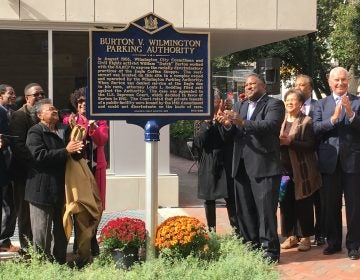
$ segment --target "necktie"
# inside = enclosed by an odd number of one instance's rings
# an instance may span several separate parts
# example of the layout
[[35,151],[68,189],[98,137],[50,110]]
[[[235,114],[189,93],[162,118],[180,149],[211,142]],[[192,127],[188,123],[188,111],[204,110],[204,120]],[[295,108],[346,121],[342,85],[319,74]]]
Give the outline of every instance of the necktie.
[[[344,118],[345,114],[345,111],[343,107],[341,105],[341,113],[338,120],[340,121]],[[341,97],[339,96],[338,95],[335,99],[336,105],[340,104],[338,103],[341,102]]]
[[338,95],[335,99],[336,105],[341,101],[340,95],[339,97]]

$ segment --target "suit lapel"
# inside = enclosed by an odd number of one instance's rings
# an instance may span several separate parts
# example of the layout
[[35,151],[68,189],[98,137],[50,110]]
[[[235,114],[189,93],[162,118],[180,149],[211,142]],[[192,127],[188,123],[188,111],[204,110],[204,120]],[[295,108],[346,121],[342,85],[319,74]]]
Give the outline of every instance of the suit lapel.
[[255,119],[257,115],[262,109],[266,103],[268,99],[268,95],[267,97],[266,95],[262,97],[260,101],[259,100],[252,115],[250,119],[251,120],[255,120]]
[[239,114],[242,119],[246,120],[248,108],[249,105],[247,101],[241,101],[241,103],[238,114]]

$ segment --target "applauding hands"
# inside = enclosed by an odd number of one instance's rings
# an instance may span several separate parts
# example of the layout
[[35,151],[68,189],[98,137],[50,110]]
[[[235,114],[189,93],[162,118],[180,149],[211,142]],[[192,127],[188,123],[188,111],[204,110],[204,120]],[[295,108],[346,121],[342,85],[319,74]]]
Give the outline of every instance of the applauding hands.
[[244,121],[238,114],[238,113],[232,110],[224,110],[224,104],[223,100],[221,100],[219,108],[216,114],[215,115],[215,119],[220,123],[227,128],[230,128],[232,124],[237,125],[235,126],[241,127],[244,125]]

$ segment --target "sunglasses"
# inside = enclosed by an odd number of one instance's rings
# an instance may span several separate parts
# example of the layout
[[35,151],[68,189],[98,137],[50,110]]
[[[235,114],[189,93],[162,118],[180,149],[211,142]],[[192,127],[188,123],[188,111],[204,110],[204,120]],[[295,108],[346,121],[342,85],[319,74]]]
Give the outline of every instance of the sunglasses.
[[45,93],[43,92],[38,92],[30,94],[28,96],[38,97],[41,96],[45,96]]

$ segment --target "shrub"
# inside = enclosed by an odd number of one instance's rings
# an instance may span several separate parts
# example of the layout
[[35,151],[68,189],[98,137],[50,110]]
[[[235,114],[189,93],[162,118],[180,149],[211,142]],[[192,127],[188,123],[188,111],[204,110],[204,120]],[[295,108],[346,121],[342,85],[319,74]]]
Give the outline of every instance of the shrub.
[[139,279],[146,280],[167,280],[174,279],[189,280],[198,279],[215,280],[219,279],[240,280],[275,280],[280,279],[279,273],[275,269],[273,265],[263,261],[262,252],[258,251],[254,251],[234,237],[230,236],[218,237],[219,247],[219,255],[218,259],[204,260],[192,255],[185,258],[173,259],[160,257],[143,263],[135,265],[128,271],[117,269],[111,259],[102,254],[91,264],[80,270],[70,268],[46,261],[38,261],[38,258],[31,256],[31,261],[26,261],[19,259],[4,261],[0,261],[0,271],[1,279],[11,279],[46,280],[50,279],[57,280],[114,280],[118,279],[127,280],[135,280]]
[[176,138],[184,139],[193,138],[194,132],[194,126],[193,121],[181,120],[177,121],[177,122],[170,124],[170,136]]

